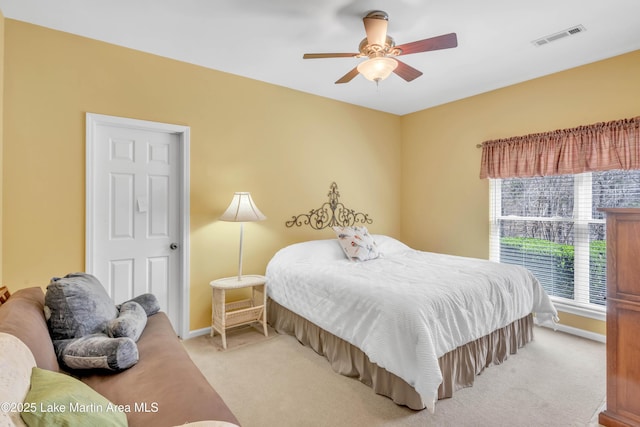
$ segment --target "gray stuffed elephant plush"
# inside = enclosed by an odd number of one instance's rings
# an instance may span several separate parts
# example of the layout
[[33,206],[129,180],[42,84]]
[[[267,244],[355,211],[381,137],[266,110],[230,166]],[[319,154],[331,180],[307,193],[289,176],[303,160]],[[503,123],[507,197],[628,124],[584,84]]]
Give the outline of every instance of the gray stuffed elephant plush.
[[71,369],[104,369],[119,372],[136,364],[139,358],[136,342],[144,330],[148,317],[159,311],[159,303],[153,294],[144,294],[116,306],[108,295],[105,289],[95,276],[85,273],[71,273],[62,278],[53,278],[47,288],[45,296],[45,317],[59,362]]

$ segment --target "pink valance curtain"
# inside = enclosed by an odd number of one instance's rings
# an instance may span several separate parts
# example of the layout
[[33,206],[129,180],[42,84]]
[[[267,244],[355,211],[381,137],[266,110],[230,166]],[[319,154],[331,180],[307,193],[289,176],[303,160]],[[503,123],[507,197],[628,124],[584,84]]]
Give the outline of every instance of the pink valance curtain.
[[502,178],[544,176],[568,174],[616,169],[640,169],[640,116],[633,118],[614,121],[549,132],[482,142],[482,158],[480,178]]

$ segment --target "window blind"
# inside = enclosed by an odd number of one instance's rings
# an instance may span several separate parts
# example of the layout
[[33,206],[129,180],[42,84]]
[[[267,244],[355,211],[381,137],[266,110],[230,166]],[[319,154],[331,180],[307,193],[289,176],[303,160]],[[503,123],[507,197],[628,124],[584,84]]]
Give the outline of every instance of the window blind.
[[605,207],[640,207],[640,170],[611,170],[577,174],[540,177],[491,179],[491,202],[491,259],[500,262],[521,265],[529,269],[553,298],[578,305],[604,309],[606,290],[606,235],[604,214],[597,209]]

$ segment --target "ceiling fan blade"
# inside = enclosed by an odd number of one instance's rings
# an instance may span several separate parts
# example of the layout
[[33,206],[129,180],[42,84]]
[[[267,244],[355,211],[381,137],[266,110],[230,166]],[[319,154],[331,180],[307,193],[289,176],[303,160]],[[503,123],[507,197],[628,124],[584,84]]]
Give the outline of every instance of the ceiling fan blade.
[[450,33],[444,35],[417,41],[397,46],[395,47],[403,51],[398,55],[403,55],[437,50],[457,47],[458,46],[456,33]]
[[309,53],[303,55],[303,59],[310,59],[329,58],[350,57],[354,57],[360,54],[358,53]]
[[357,67],[355,67],[342,77],[334,83],[337,84],[347,83],[349,82],[356,76],[359,74]]
[[409,82],[419,77],[424,73],[394,58],[398,62],[398,66],[396,68],[393,72],[397,75],[404,79],[405,81]]
[[385,46],[388,23],[388,17],[386,13],[381,11],[374,11],[368,14],[363,19],[365,30],[367,37],[368,44],[372,45],[373,44],[381,46]]

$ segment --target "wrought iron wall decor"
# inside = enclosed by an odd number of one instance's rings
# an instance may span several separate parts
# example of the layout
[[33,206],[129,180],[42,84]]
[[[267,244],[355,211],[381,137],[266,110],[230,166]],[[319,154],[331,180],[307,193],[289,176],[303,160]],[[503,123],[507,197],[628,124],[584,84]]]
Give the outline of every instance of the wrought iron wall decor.
[[293,218],[285,223],[286,227],[309,225],[312,229],[321,230],[328,227],[337,226],[352,226],[358,223],[365,224],[370,224],[374,221],[369,218],[368,214],[356,212],[352,209],[347,208],[339,199],[340,195],[337,184],[334,181],[330,186],[330,190],[328,194],[329,201],[322,204],[320,208],[311,210],[308,214],[301,214],[291,217]]

